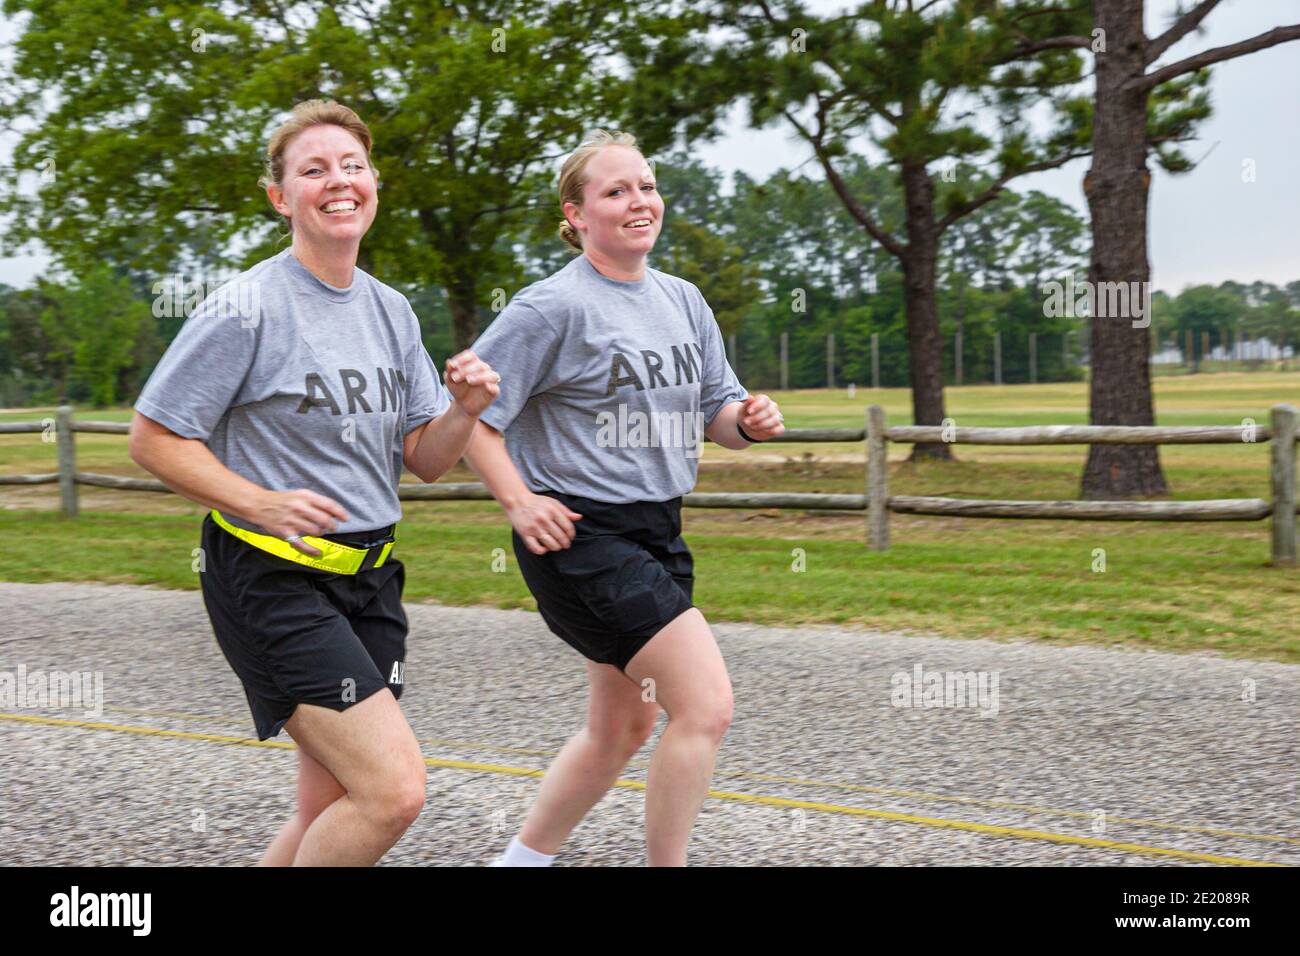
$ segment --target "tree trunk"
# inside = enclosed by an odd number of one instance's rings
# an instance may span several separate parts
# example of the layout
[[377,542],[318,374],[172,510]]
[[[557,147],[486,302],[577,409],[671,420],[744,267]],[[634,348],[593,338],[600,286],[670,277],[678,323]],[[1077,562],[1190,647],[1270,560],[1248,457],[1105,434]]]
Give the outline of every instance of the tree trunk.
[[[901,171],[906,205],[908,244],[902,264],[905,286],[905,310],[909,351],[909,366],[914,425],[941,425],[945,416],[942,350],[936,296],[938,233],[934,217],[934,187],[924,163],[905,162]],[[952,459],[951,444],[942,442],[914,445],[910,459],[927,458]]]
[[467,349],[476,340],[478,329],[476,308],[472,297],[449,295],[449,307],[452,319],[454,346],[457,352]]
[[[1143,3],[1126,0],[1093,0],[1095,23],[1106,36],[1107,50],[1095,57],[1096,87],[1092,166],[1083,183],[1091,214],[1092,252],[1089,275],[1094,293],[1091,338],[1090,422],[1095,425],[1151,425],[1155,423],[1149,364],[1150,301],[1146,293],[1150,276],[1147,253],[1149,177],[1147,166],[1147,91],[1123,89],[1127,82],[1143,74],[1146,39],[1143,28]],[[1168,494],[1155,445],[1092,445],[1082,479],[1081,497],[1098,500]],[[1145,308],[1144,327],[1133,327],[1138,315],[1130,296],[1130,307],[1124,315],[1101,315],[1106,298],[1101,283],[1124,283],[1129,291],[1137,290]]]
[[450,276],[446,288],[452,325],[454,349],[459,352],[469,348],[478,336],[478,316],[475,298],[475,282],[463,271],[457,269],[457,273]]
[[964,326],[965,310],[966,275],[959,264],[957,276],[956,327],[956,337],[954,341],[954,385],[962,385],[964,380],[963,356],[956,350],[964,348]]

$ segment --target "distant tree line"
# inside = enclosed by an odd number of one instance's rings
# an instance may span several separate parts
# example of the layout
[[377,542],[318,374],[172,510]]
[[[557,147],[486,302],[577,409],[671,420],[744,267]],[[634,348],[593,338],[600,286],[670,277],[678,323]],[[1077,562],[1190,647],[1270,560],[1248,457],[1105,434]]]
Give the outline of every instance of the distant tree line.
[[[725,175],[679,150],[656,161],[658,184],[667,206],[664,230],[651,260],[652,267],[686,278],[700,286],[725,336],[735,342],[735,363],[750,388],[775,388],[779,383],[780,334],[788,335],[788,382],[793,389],[827,385],[827,335],[834,335],[834,384],[871,384],[871,335],[877,336],[880,383],[893,388],[909,383],[904,277],[896,262],[854,223],[825,181],[782,169],[760,182],[738,172],[728,189]],[[1087,225],[1070,206],[1040,192],[1007,191],[947,230],[940,248],[937,298],[947,383],[956,382],[955,341],[962,338],[962,382],[992,382],[995,332],[1001,335],[1002,380],[1008,384],[1029,381],[1029,333],[1037,333],[1037,381],[1079,380],[1087,348],[1086,316],[1048,315],[1046,283],[1082,277],[1088,258]],[[0,405],[47,404],[61,400],[101,405],[132,400],[192,307],[218,282],[217,273],[153,278],[101,263],[62,279],[45,275],[23,290],[0,285]],[[1152,298],[1152,328],[1156,341],[1181,347],[1190,329],[1199,354],[1202,332],[1208,332],[1211,349],[1247,336],[1284,346],[1300,344],[1300,286],[1300,279],[1282,287],[1263,282],[1192,286],[1175,295],[1157,291]],[[423,326],[426,344],[438,362],[455,348],[455,327],[444,289],[397,284],[409,295]],[[524,264],[519,287],[561,268],[571,253],[541,228],[504,252]],[[888,195],[891,182],[860,160],[845,171],[854,189]],[[491,306],[481,308],[480,328],[495,317]],[[516,289],[501,289],[499,305]]]

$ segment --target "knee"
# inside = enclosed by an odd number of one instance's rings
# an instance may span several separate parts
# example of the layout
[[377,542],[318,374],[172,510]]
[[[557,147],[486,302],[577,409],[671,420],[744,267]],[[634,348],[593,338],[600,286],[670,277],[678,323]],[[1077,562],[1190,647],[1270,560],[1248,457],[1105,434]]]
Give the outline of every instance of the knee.
[[624,743],[627,759],[631,759],[644,745],[653,733],[657,720],[657,714],[653,714],[647,717],[642,717],[627,726],[624,736]]
[[588,727],[588,733],[601,751],[612,756],[625,763],[639,751],[652,734],[656,723],[656,713],[646,716],[640,716],[633,720],[621,723],[615,727]]
[[393,810],[395,819],[404,829],[412,824],[422,811],[426,803],[427,785],[427,769],[422,761],[405,775],[393,798]]
[[731,724],[733,713],[733,700],[729,691],[724,695],[718,695],[707,701],[703,701],[683,709],[680,713],[670,714],[670,720],[716,742],[721,742]]
[[402,833],[418,818],[426,803],[427,771],[423,762],[395,775],[376,791],[369,801],[369,815],[388,831]]

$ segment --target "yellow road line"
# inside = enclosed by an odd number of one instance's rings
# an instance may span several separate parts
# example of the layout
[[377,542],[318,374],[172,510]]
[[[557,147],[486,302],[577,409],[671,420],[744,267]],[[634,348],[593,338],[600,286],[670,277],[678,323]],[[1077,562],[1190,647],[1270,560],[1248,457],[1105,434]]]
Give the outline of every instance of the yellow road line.
[[276,749],[291,750],[297,749],[295,743],[270,740],[263,741],[252,738],[155,728],[116,724],[106,722],[73,720],[61,718],[41,717],[0,712],[0,719],[33,724],[134,733],[150,736],[171,737]]
[[[834,814],[886,820],[999,836],[1003,836],[1106,849],[1224,865],[1257,866],[1281,866],[1286,865],[1265,861],[1253,860],[1041,831],[816,802],[724,791],[709,790],[708,797],[756,805],[805,809]],[[239,737],[90,721],[0,713],[0,719],[40,725],[110,731],[278,749],[296,749],[292,743]],[[428,766],[532,777],[543,776],[542,770],[476,762],[425,757]],[[645,790],[645,784],[637,781],[619,780],[613,785],[623,789]]]
[[1047,841],[1064,844],[1103,848],[1135,853],[1165,856],[1193,861],[1229,865],[1275,867],[1288,865],[1278,863],[1215,855],[1086,837],[947,819],[813,802],[710,790],[709,795],[717,798],[773,806],[801,808],[847,815],[862,816],[993,835]]
[[[827,789],[836,789],[935,802],[947,802],[1010,810],[1037,815],[1050,815],[1082,819],[1092,819],[1092,811],[1066,810],[1002,800],[947,795],[887,787],[768,774],[749,771],[717,768],[714,776],[727,776]],[[1121,824],[1146,828],[1195,833],[1234,839],[1300,845],[1300,838],[1251,833],[1223,828],[1108,815],[1107,825]],[[478,741],[464,741],[445,738],[420,737],[419,742],[441,747],[457,747],[541,757],[555,757],[558,751],[509,747]],[[229,715],[216,717],[169,711],[156,711],[117,707],[108,709],[145,716],[179,717],[198,720],[220,720],[239,725],[242,719]],[[639,770],[648,766],[648,760],[630,762],[628,766]]]
[[[876,786],[793,778],[747,771],[731,771],[719,770],[719,774],[779,783],[840,789],[931,801],[951,802],[1013,810],[1034,814],[1051,815],[1090,819],[1094,816],[1091,811],[1078,811],[1041,807],[1009,801],[935,794]],[[1255,834],[1220,828],[1107,815],[1106,824],[1125,824],[1150,828],[1199,833],[1223,837],[1300,845],[1300,838]]]

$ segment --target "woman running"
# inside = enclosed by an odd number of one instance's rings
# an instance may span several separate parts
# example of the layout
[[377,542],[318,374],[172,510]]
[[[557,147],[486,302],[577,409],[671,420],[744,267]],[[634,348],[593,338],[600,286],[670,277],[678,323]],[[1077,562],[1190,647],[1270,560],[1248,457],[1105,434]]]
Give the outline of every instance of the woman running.
[[703,435],[726,448],[740,449],[783,433],[782,416],[770,397],[748,395],[726,360],[718,324],[696,285],[645,266],[662,224],[665,203],[656,191],[653,171],[629,135],[597,131],[564,162],[558,188],[564,220],[559,235],[581,253],[556,273],[518,292],[473,348],[507,379],[499,400],[482,414],[466,459],[508,514],[520,569],[548,627],[585,657],[590,690],[585,727],[567,743],[546,773],[523,828],[493,865],[550,865],[562,843],[650,736],[661,705],[670,717],[650,763],[645,809],[648,864],[685,866],[689,833],[708,789],[718,748],[731,719],[732,695],[726,667],[705,618],[693,604],[693,560],[681,536],[681,497],[694,486]]
[[259,740],[286,730],[298,745],[297,810],[265,852],[262,865],[371,865],[393,846],[424,806],[427,770],[418,744],[397,703],[404,681],[407,620],[401,604],[405,569],[391,554],[400,507],[397,490],[403,464],[427,483],[435,480],[459,460],[480,413],[496,396],[500,379],[468,350],[448,360],[445,390],[422,343],[417,319],[406,298],[356,267],[359,244],[375,218],[378,200],[369,129],[353,111],[334,102],[301,102],[269,140],[263,184],[273,207],[288,219],[293,245],[249,269],[208,297],[183,326],[135,403],[130,457],[177,492],[212,509],[203,523],[200,582],[216,640],[244,686]]

